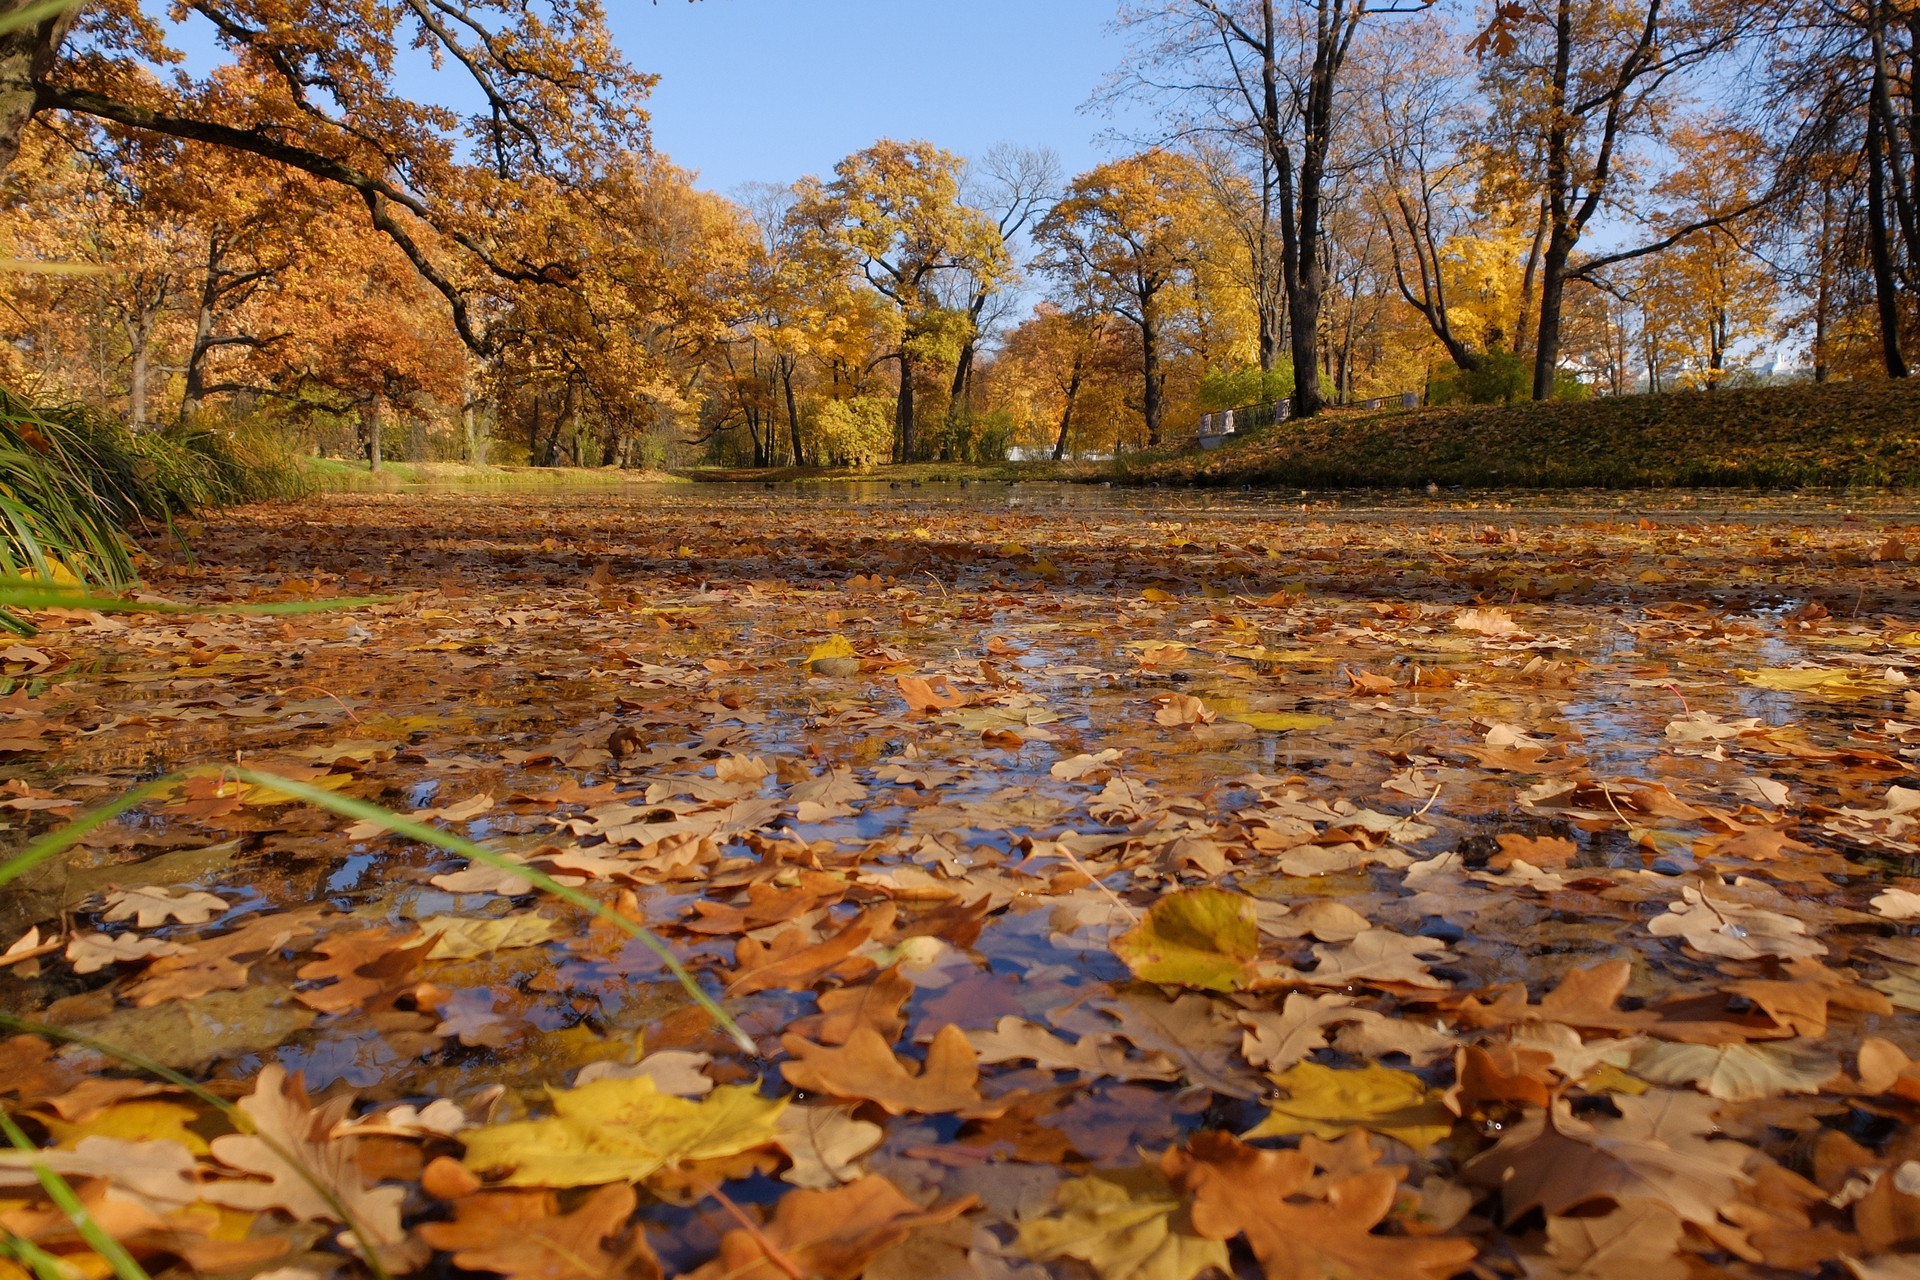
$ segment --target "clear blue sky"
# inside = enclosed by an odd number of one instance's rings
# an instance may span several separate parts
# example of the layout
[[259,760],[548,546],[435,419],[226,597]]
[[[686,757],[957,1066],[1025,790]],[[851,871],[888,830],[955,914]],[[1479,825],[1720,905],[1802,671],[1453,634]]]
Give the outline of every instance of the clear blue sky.
[[700,186],[726,193],[749,181],[789,182],[805,174],[825,174],[838,159],[882,137],[921,138],[964,155],[977,155],[1000,141],[1055,148],[1070,175],[1106,157],[1097,139],[1113,122],[1081,107],[1122,57],[1122,44],[1107,28],[1117,8],[1115,0],[689,0],[608,0],[611,26],[631,65],[662,76],[651,103],[656,148],[701,175]]

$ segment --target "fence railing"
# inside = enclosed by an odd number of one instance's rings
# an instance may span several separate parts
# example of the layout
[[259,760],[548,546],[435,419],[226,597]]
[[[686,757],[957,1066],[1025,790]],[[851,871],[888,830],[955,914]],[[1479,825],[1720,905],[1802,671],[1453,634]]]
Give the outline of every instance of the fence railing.
[[[1291,414],[1291,399],[1281,399],[1201,415],[1195,437],[1202,448],[1214,448],[1224,439],[1240,432],[1287,421]],[[1404,411],[1419,408],[1421,396],[1420,392],[1406,392],[1395,395],[1368,398],[1359,405],[1369,411],[1377,411],[1395,404]]]

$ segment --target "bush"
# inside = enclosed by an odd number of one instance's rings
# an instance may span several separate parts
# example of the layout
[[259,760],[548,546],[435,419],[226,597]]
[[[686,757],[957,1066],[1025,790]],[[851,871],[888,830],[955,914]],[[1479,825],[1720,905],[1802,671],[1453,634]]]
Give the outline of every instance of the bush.
[[298,490],[299,474],[290,452],[274,437],[259,429],[216,430],[203,427],[137,435],[121,423],[84,407],[38,407],[0,388],[0,576],[69,581],[110,588],[126,587],[136,580],[130,532],[143,525],[165,525],[175,517],[199,510]]
[[1272,403],[1291,396],[1296,385],[1290,362],[1279,362],[1273,369],[1263,371],[1257,365],[1234,369],[1212,369],[1202,374],[1197,391],[1197,405],[1201,412],[1215,412],[1251,405]]
[[[1451,364],[1436,374],[1428,389],[1428,404],[1432,406],[1471,404],[1509,404],[1530,401],[1532,397],[1533,373],[1531,363],[1510,352],[1494,349],[1484,354],[1478,369],[1466,372]],[[1556,370],[1554,398],[1565,400],[1579,400],[1587,397],[1591,390],[1568,370]]]
[[891,457],[894,422],[894,404],[892,398],[870,395],[828,401],[817,410],[815,424],[821,450],[830,464],[869,469]]

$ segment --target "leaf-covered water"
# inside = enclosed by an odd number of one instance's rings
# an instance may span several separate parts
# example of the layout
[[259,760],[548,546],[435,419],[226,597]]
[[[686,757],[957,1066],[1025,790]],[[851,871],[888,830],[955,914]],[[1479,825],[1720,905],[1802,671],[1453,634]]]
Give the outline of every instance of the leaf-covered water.
[[[1916,852],[1915,525],[1897,513],[1672,500],[1662,512],[1452,503],[1357,511],[1252,499],[979,486],[971,491],[663,489],[634,498],[372,496],[247,509],[195,534],[196,561],[149,566],[150,590],[195,605],[392,593],[392,604],[296,617],[48,615],[41,637],[5,648],[0,814],[10,846],[170,769],[230,760],[414,814],[587,891],[660,932],[757,1042],[755,1057],[730,1044],[642,945],[511,875],[215,775],[187,781],[6,890],[0,909],[0,1004],[17,1014],[154,1059],[237,1099],[268,1142],[200,1100],[93,1051],[27,1035],[0,1044],[0,1100],[148,1267],[325,1274],[367,1268],[532,1275],[1200,1275],[1682,1275],[1697,1272],[1894,1274],[1920,1236],[1920,1155],[1907,1123],[1920,1096]],[[0,1160],[0,1226],[57,1254],[87,1254],[20,1156]]]

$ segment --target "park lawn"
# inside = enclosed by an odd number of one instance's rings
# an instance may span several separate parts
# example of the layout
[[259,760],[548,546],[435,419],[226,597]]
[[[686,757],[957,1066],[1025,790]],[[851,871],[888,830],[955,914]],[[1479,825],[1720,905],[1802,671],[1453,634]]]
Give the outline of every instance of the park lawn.
[[1920,485],[1920,384],[1880,381],[1777,386],[1494,406],[1441,407],[1410,412],[1335,410],[1314,421],[1286,423],[1250,432],[1210,452],[1174,447],[1128,458],[1124,475],[1137,483],[1322,488],[1472,487],[1476,488],[1859,487]]

